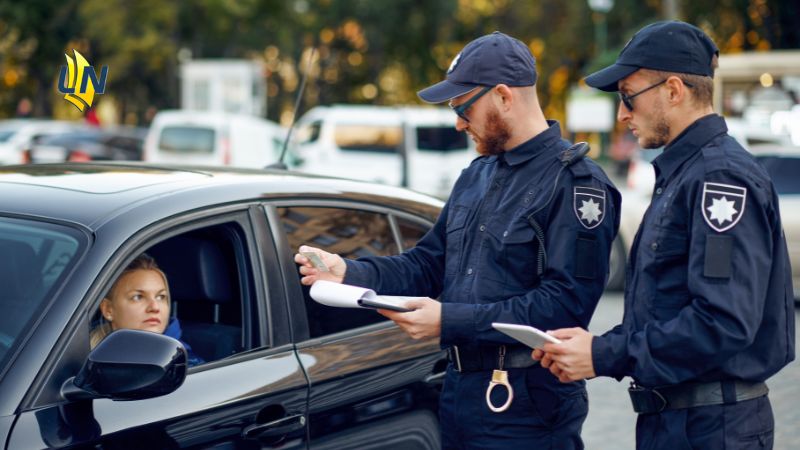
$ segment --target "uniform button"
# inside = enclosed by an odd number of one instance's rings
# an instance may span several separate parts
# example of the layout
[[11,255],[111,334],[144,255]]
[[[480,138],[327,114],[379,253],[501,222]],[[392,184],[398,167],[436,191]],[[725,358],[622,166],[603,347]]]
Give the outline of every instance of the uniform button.
[[507,229],[506,231],[503,232],[503,237],[507,237],[508,233]]
[[473,271],[473,269],[472,268],[468,268],[467,273],[467,275],[472,275]]
[[482,232],[484,232],[486,228],[485,225],[480,225],[479,230]]
[[660,187],[656,189],[656,194],[658,195],[662,194],[663,191],[661,187]]
[[653,242],[651,245],[651,249],[655,251],[658,247],[658,243],[657,242]]

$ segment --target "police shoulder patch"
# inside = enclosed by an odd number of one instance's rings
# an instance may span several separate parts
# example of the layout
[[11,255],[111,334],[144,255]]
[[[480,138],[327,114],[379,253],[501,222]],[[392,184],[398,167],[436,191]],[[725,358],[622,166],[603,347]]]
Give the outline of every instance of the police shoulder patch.
[[705,182],[703,187],[702,212],[704,218],[707,224],[713,229],[719,232],[723,232],[732,228],[736,225],[743,215],[745,210],[746,202],[747,189],[743,187],[719,183]]
[[606,205],[606,194],[604,190],[590,187],[580,187],[576,186],[574,189],[573,209],[580,223],[587,229],[592,229],[600,225],[603,221],[605,215]]

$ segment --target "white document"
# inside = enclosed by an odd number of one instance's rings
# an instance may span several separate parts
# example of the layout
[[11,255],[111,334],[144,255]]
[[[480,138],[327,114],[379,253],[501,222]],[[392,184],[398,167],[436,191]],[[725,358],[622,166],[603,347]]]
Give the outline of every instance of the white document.
[[505,323],[498,323],[496,322],[491,325],[499,331],[527,345],[532,348],[542,348],[546,342],[554,343],[557,344],[562,342],[560,340],[538,329],[531,326]]
[[377,295],[373,290],[365,288],[322,280],[318,280],[312,286],[310,290],[310,296],[317,302],[325,305],[334,307],[357,308],[384,309],[402,312],[409,312],[413,310],[404,307],[405,302],[420,297],[413,297]]

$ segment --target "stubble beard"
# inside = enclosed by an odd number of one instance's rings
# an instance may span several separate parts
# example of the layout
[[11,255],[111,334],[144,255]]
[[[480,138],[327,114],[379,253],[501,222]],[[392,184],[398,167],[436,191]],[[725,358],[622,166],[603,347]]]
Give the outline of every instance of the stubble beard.
[[664,117],[664,111],[660,104],[656,104],[654,107],[654,115],[657,119],[654,124],[651,136],[643,137],[641,144],[642,147],[646,149],[654,149],[666,146],[669,142],[669,137],[671,133],[671,129],[669,124]]

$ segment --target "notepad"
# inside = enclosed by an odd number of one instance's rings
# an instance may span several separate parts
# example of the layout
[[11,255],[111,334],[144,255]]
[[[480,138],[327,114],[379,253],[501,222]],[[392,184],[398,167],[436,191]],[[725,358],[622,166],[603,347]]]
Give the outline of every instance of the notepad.
[[355,308],[384,309],[401,312],[409,312],[414,310],[404,307],[406,302],[420,297],[393,296],[379,295],[370,289],[322,280],[318,280],[312,286],[310,290],[310,295],[312,299],[321,304],[334,307]]
[[523,343],[532,348],[542,348],[546,342],[558,344],[562,341],[532,326],[504,323],[498,323],[496,322],[491,325],[499,331]]

